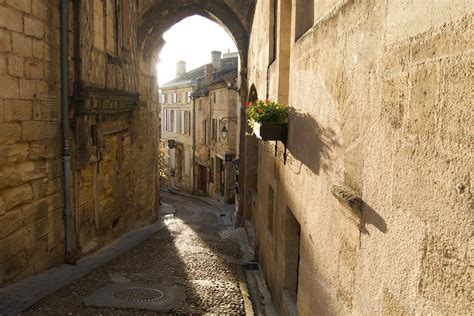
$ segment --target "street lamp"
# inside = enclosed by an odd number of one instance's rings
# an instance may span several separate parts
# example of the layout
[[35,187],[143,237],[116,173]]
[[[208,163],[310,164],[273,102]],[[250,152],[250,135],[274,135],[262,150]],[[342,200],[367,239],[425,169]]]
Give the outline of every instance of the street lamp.
[[226,139],[228,132],[228,131],[225,124],[224,124],[222,129],[221,130],[221,135],[223,139]]
[[219,121],[223,126],[221,130],[221,133],[222,139],[226,139],[228,134],[228,131],[226,127],[226,122],[230,122],[232,121],[237,123],[237,117],[224,117],[219,120]]

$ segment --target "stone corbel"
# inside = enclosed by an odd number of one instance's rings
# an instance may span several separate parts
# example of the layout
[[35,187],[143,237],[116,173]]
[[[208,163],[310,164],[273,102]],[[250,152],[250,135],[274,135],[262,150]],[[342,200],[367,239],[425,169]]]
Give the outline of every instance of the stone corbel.
[[357,195],[354,191],[349,188],[345,187],[341,185],[333,185],[331,189],[332,194],[339,202],[342,206],[341,210],[345,216],[352,220],[359,226],[361,222],[363,201],[361,197]]

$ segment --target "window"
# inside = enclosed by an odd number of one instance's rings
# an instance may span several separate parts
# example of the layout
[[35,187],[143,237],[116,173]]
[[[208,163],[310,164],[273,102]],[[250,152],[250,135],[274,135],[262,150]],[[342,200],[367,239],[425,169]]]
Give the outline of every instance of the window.
[[217,123],[216,119],[212,119],[211,132],[211,139],[212,141],[216,141],[217,137]]
[[189,135],[190,135],[190,131],[191,127],[190,126],[190,112],[188,111],[184,111],[184,134]]
[[178,110],[176,112],[176,128],[175,132],[180,133],[182,133],[182,111]]
[[202,132],[203,137],[202,142],[204,145],[208,145],[208,141],[207,128],[207,120],[203,120],[203,124],[202,129],[203,127],[203,134]]
[[213,92],[213,102],[215,105],[216,101],[216,92]]
[[176,104],[177,102],[177,93],[172,93],[172,98],[171,103]]
[[114,48],[114,52],[117,56],[118,55],[120,42],[119,33],[120,35],[120,25],[122,13],[121,10],[121,1],[119,0],[114,0]]
[[296,4],[295,31],[295,40],[297,40],[313,26],[314,22],[314,0],[296,0]]
[[132,1],[124,1],[123,4],[123,9],[122,30],[122,41],[123,41],[122,45],[125,49],[130,50],[131,46],[131,41],[132,21],[131,14],[133,13],[132,8],[133,4]]
[[185,93],[186,97],[186,99],[185,99],[187,103],[190,103],[191,101],[191,91],[190,93],[189,91]]
[[299,267],[300,257],[300,244],[301,226],[291,210],[288,207],[286,210],[284,226],[284,262],[285,260],[284,268],[284,287],[291,295],[288,296],[292,303],[296,305],[296,299],[298,292]]
[[164,110],[165,122],[165,127],[164,125],[165,131],[170,131],[170,111],[166,109]]
[[267,227],[270,234],[273,234],[273,227],[274,207],[274,191],[272,187],[270,185],[268,188],[267,213]]
[[160,104],[165,104],[166,98],[166,94],[160,94]]
[[120,23],[122,22],[121,1],[117,0],[108,0],[104,2],[105,4],[105,8],[106,12],[105,17],[105,36],[109,39],[106,43],[106,52],[114,56],[114,57],[118,57],[120,42],[119,34],[121,34],[121,27]]
[[176,125],[175,118],[176,120],[175,114],[175,110],[169,110],[170,112],[170,130],[168,131],[173,132],[177,131],[176,130],[175,127],[176,129]]

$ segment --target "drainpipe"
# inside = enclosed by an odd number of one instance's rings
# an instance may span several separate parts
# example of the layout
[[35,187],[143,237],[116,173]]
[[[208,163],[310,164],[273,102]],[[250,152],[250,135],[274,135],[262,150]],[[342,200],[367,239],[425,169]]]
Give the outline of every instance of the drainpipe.
[[192,160],[193,180],[193,193],[195,196],[196,192],[196,152],[195,154],[196,148],[196,125],[195,118],[196,120],[195,105],[195,97],[191,95],[191,99],[193,100],[193,120],[192,118],[193,124],[193,128],[192,132],[193,136],[192,142],[193,153]]
[[60,35],[61,45],[60,49],[61,73],[61,104],[62,126],[62,141],[63,149],[62,153],[64,182],[64,209],[65,231],[65,263],[75,263],[72,254],[72,233],[71,216],[72,212],[71,207],[71,156],[69,143],[68,139],[69,123],[68,92],[68,62],[67,58],[68,50],[68,0],[61,0],[60,7]]

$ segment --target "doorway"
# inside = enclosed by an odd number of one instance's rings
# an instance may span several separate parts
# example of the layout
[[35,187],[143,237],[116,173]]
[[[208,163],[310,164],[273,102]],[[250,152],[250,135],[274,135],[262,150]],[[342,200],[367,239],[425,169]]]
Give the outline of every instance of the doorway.
[[224,162],[222,159],[218,158],[217,159],[219,174],[219,185],[220,193],[222,196],[223,198],[225,195],[225,167]]
[[207,169],[206,167],[202,165],[198,165],[199,171],[198,186],[198,190],[200,193],[207,194]]
[[296,309],[298,290],[299,273],[300,251],[300,244],[301,226],[291,210],[292,209],[287,208],[285,214],[285,225],[284,229],[285,237],[284,243],[285,253],[284,260],[285,264],[284,271],[284,301],[289,315],[296,315]]

